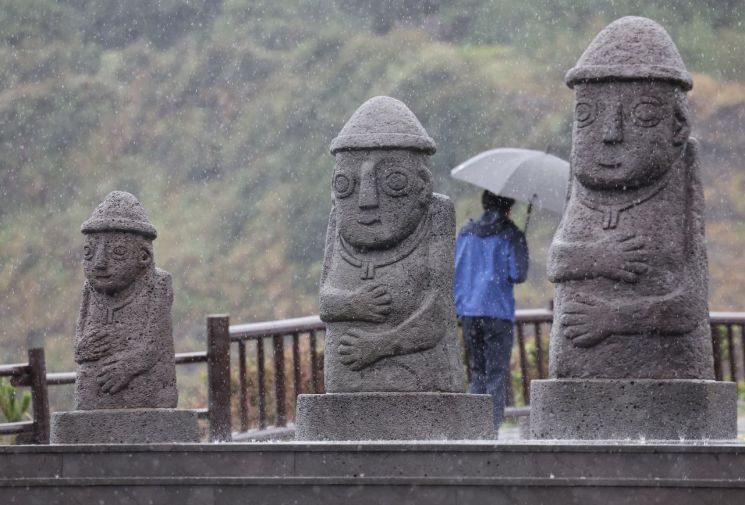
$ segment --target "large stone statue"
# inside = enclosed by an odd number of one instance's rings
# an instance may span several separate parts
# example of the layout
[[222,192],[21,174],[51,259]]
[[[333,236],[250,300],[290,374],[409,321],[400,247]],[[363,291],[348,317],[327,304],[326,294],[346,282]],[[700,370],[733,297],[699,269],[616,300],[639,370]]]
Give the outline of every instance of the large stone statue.
[[128,192],[114,191],[107,196],[80,228],[85,237],[83,249],[83,267],[86,279],[83,289],[75,343],[75,360],[78,365],[75,392],[75,412],[54,414],[52,440],[60,443],[166,441],[197,441],[198,437],[195,411],[177,410],[177,393],[171,318],[173,296],[170,274],[154,266],[152,241],[158,236],[138,200]]
[[[454,210],[449,198],[432,192],[431,174],[427,166],[427,157],[435,152],[435,144],[414,115],[402,102],[385,96],[370,99],[357,110],[330,145],[336,160],[332,178],[333,206],[329,220],[320,292],[320,318],[327,323],[325,359],[326,395],[304,395],[298,402],[298,438],[457,438],[490,437],[488,400],[484,403],[484,395],[463,395],[464,377],[456,335],[453,294]],[[460,424],[460,416],[476,414],[476,421]],[[451,418],[456,409],[461,409],[457,423]],[[389,417],[389,422],[380,419],[381,414]],[[402,397],[394,393],[413,393]],[[319,421],[319,415],[330,422]]]
[[[575,91],[575,100],[570,190],[566,210],[549,252],[548,278],[556,284],[555,313],[550,352],[550,375],[565,382],[539,381],[533,386],[531,422],[534,436],[544,438],[692,438],[732,436],[730,386],[714,383],[707,300],[707,268],[704,238],[704,201],[696,143],[690,136],[690,119],[685,92],[692,88],[691,79],[672,40],[662,27],[650,19],[628,16],[609,25],[595,39],[565,79]],[[595,402],[602,415],[584,409]],[[685,383],[670,379],[699,379]]]
[[[369,391],[439,391],[460,392],[463,388],[463,370],[455,334],[453,291],[453,240],[455,223],[453,203],[445,196],[434,194],[426,158],[435,151],[435,144],[403,103],[388,97],[379,97],[370,100],[358,109],[330,146],[336,160],[332,181],[334,203],[329,220],[320,293],[320,317],[327,325],[325,364],[326,391],[331,392]],[[380,125],[394,127],[396,134],[380,129]]]

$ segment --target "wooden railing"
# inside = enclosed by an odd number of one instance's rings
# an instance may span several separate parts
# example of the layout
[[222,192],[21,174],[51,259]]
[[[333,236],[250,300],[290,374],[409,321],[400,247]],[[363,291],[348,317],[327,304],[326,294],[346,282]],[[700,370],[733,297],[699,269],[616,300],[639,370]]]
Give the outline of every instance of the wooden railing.
[[9,377],[12,386],[30,386],[32,395],[32,408],[34,416],[32,421],[23,421],[0,424],[0,435],[31,433],[33,444],[49,444],[49,422],[50,418],[48,396],[45,356],[43,348],[30,348],[28,352],[28,363],[5,365],[0,366],[0,377]]
[[[215,315],[207,317],[207,351],[175,354],[176,365],[206,363],[208,374],[208,408],[199,409],[200,418],[209,419],[209,440],[214,441],[228,441],[232,439],[233,417],[237,418],[235,425],[239,433],[287,425],[294,418],[295,397],[301,393],[323,393],[323,345],[325,326],[317,316],[229,326],[228,315]],[[517,385],[516,391],[509,380],[508,403],[516,413],[526,413],[530,398],[530,380],[548,377],[548,344],[553,312],[547,309],[517,310],[513,355],[518,363],[513,378]],[[45,373],[44,349],[29,349],[27,364],[0,365],[0,376],[10,377],[12,385],[32,388],[33,421],[0,424],[0,435],[32,433],[34,443],[49,443],[49,411],[47,386],[75,383],[75,373]],[[715,380],[731,380],[745,387],[745,313],[712,312],[710,316],[714,362]],[[237,374],[231,373],[231,357],[237,360]],[[232,352],[233,344],[237,349],[237,354]]]
[[[0,423],[0,435],[31,434],[32,442],[36,444],[48,444],[50,439],[50,421],[51,417],[48,398],[48,386],[71,385],[75,383],[75,372],[46,373],[45,353],[43,348],[30,348],[28,352],[28,363],[4,365],[0,365],[0,377],[9,377],[11,384],[16,387],[29,387],[31,391],[33,417],[31,421]],[[216,376],[226,358],[229,360],[228,349],[223,347],[221,351],[212,354],[212,363],[209,353],[204,351],[199,352],[175,353],[175,365],[184,365],[198,363],[207,363],[209,377]],[[230,419],[213,419],[213,415],[220,409],[197,408],[199,419],[209,419],[210,430],[209,437],[211,441],[229,440],[230,434],[224,435],[225,426],[230,426]],[[215,347],[214,341],[226,340],[227,330],[226,325],[224,335],[214,331],[208,335],[208,348]],[[227,389],[211,383],[209,389],[211,398],[213,391],[219,393]],[[225,401],[220,397],[218,401]]]
[[[238,344],[237,403],[234,407],[238,418],[238,433],[250,430],[263,430],[268,426],[283,427],[289,422],[288,413],[294,413],[295,397],[301,393],[322,393],[322,362],[324,325],[316,315],[301,318],[233,326],[229,330],[231,341]],[[513,354],[517,361],[516,388],[508,380],[508,405],[519,414],[526,413],[530,398],[530,380],[548,378],[548,345],[553,313],[547,309],[517,310]],[[745,313],[731,313],[711,312],[711,323],[716,380],[731,380],[745,385]],[[255,415],[251,414],[250,399],[255,401]],[[305,341],[306,355],[299,351]],[[266,387],[269,382],[273,384],[273,390]],[[304,363],[299,359],[304,356],[308,358]],[[292,381],[292,393],[287,391]],[[304,375],[310,380],[301,380]]]
[[[238,380],[239,398],[237,407],[240,431],[244,432],[253,427],[265,430],[271,417],[275,426],[284,427],[288,422],[288,410],[294,416],[294,398],[301,393],[320,393],[324,392],[323,379],[323,365],[319,348],[325,333],[325,324],[316,316],[306,317],[261,323],[243,324],[230,327],[230,339],[238,344]],[[253,395],[248,391],[251,385],[255,389],[256,407],[255,424],[251,422],[249,398]],[[256,372],[249,378],[248,365],[249,357],[256,365]],[[266,361],[266,347],[271,348],[271,358],[268,367]],[[273,394],[267,394],[267,377],[273,385]],[[288,396],[288,375],[292,385],[292,394]],[[273,408],[268,411],[267,399],[271,399]],[[303,374],[308,379],[303,381]]]
[[727,380],[735,382],[740,386],[745,386],[745,312],[711,312],[710,319],[713,351],[714,357],[714,373],[716,381]]
[[508,381],[507,406],[517,405],[515,404],[530,405],[530,381],[534,379],[545,379],[548,375],[548,339],[553,318],[553,312],[547,309],[529,309],[516,311],[513,352],[517,351],[520,372],[519,376],[522,396],[522,401],[516,403],[512,380]]

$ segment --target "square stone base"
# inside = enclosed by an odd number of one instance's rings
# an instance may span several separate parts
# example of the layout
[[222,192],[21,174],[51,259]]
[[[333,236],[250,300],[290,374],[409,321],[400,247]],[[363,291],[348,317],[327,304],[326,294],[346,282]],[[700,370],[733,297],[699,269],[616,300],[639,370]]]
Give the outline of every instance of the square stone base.
[[296,420],[296,440],[458,440],[495,439],[496,434],[493,428],[493,409],[491,396],[456,393],[428,393],[331,393],[316,395],[299,395],[297,399]]
[[736,387],[735,383],[704,380],[663,380],[641,379],[637,380],[591,379],[557,379],[553,380],[534,380],[531,384],[530,436],[534,439],[591,440],[680,440],[735,439],[737,434]]
[[199,442],[198,412],[194,410],[176,409],[102,409],[100,410],[84,410],[53,413],[51,420],[51,431],[50,436],[52,444],[121,444],[146,443]]

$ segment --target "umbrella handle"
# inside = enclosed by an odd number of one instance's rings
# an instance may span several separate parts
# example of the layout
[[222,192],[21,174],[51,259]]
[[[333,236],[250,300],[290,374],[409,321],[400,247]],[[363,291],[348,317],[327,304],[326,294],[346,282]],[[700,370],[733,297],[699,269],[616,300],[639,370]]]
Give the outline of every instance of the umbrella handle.
[[526,218],[524,228],[522,233],[527,234],[527,231],[530,220],[533,205],[534,201],[537,197],[537,194],[534,194],[531,198],[529,202],[526,214]]

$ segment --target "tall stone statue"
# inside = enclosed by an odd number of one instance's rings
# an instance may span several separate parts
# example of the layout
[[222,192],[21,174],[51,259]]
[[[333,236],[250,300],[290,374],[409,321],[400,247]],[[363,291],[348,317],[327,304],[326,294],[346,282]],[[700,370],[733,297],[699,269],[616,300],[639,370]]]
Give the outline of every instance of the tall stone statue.
[[369,391],[463,391],[463,373],[455,333],[453,290],[453,241],[455,221],[453,204],[447,197],[433,193],[427,157],[435,152],[435,144],[415,117],[402,102],[386,97],[370,99],[358,109],[330,146],[336,160],[332,178],[333,206],[329,220],[320,293],[320,316],[327,325],[325,361],[326,391],[331,392]]
[[[360,106],[330,145],[336,161],[332,177],[333,205],[329,220],[320,292],[320,318],[327,323],[325,359],[326,395],[303,395],[298,402],[298,438],[467,438],[492,436],[488,400],[484,403],[484,395],[463,395],[464,375],[456,334],[453,292],[453,266],[455,223],[453,205],[447,197],[432,192],[431,174],[426,163],[437,147],[414,115],[402,102],[389,97],[374,97]],[[463,424],[459,418],[465,413],[476,414],[477,421]],[[381,412],[390,419],[382,422]],[[458,421],[453,418],[459,408]]]
[[83,248],[83,267],[86,279],[83,289],[75,343],[75,360],[78,365],[75,387],[75,412],[56,413],[53,419],[52,440],[61,443],[198,441],[198,431],[195,411],[177,410],[177,392],[171,317],[173,295],[170,274],[154,266],[152,242],[157,234],[139,201],[129,193],[116,191],[109,194],[80,228],[85,237]]
[[549,251],[548,278],[556,284],[555,313],[550,350],[550,376],[558,381],[535,382],[531,398],[533,435],[542,438],[696,438],[734,435],[730,421],[730,385],[714,383],[707,300],[707,267],[704,237],[704,201],[696,141],[690,137],[690,117],[685,93],[693,83],[672,40],[663,28],[652,20],[627,16],[609,25],[597,36],[565,79],[575,94],[570,190],[566,210]]

